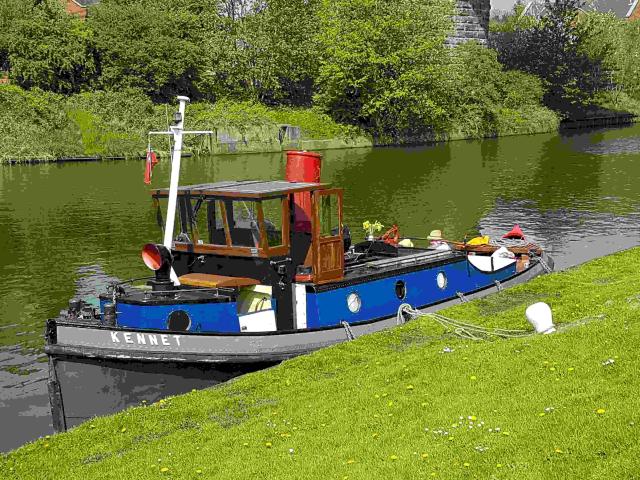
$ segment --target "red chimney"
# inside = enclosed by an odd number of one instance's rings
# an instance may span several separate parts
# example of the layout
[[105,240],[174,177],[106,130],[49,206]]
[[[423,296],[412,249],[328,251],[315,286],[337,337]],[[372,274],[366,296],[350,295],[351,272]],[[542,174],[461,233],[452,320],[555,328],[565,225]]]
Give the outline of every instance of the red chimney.
[[[321,154],[315,152],[299,151],[287,151],[286,176],[286,180],[290,182],[300,182],[319,183],[321,174]],[[301,232],[311,233],[311,220],[312,216],[311,201],[311,192],[294,193],[295,214],[294,231]]]

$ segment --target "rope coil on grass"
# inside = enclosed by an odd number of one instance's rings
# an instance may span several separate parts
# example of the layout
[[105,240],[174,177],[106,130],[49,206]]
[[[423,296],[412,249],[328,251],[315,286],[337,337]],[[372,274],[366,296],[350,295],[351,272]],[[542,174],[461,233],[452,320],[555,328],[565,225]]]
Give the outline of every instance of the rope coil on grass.
[[482,340],[490,338],[522,338],[534,335],[535,331],[513,329],[491,328],[472,324],[453,319],[437,313],[424,313],[408,304],[402,304],[399,308],[397,314],[397,322],[399,325],[405,323],[405,314],[411,320],[421,317],[427,317],[434,320],[447,330],[451,331],[456,335],[462,338],[473,340]]

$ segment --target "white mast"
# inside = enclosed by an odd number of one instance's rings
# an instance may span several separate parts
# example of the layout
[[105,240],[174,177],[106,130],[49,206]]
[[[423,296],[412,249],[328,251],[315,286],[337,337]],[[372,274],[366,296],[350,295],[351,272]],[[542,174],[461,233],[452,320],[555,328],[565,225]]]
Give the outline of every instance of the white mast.
[[[164,239],[163,245],[169,250],[171,250],[174,230],[176,205],[177,201],[177,190],[179,183],[182,143],[184,118],[186,107],[186,103],[190,101],[188,97],[184,96],[178,96],[180,117],[176,125],[169,127],[173,133],[174,141],[172,156],[171,176]],[[173,276],[176,274],[172,271]]]
[[[178,96],[179,106],[179,111],[175,118],[176,124],[169,127],[168,131],[163,132],[151,131],[148,135],[172,135],[174,139],[174,145],[172,155],[171,175],[164,238],[163,244],[170,252],[172,247],[177,199],[177,191],[179,183],[182,144],[183,142],[183,133],[200,135],[204,134],[211,135],[213,131],[184,131],[183,129],[186,104],[191,100],[185,96]],[[171,278],[175,285],[181,285],[175,272],[172,267],[170,274]]]

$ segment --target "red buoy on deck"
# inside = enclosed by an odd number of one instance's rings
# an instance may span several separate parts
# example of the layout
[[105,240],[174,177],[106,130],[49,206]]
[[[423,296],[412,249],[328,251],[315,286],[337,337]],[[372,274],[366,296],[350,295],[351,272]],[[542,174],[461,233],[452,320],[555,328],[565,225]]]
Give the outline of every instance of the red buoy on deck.
[[[321,154],[316,152],[300,151],[287,151],[286,176],[286,180],[290,182],[302,182],[319,183],[321,174]],[[310,233],[312,213],[310,192],[294,193],[295,214],[294,231]]]

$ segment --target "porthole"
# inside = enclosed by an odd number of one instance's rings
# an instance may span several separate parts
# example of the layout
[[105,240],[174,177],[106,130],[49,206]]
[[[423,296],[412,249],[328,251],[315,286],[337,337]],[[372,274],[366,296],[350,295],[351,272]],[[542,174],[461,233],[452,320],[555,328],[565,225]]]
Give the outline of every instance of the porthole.
[[347,305],[350,312],[355,313],[359,312],[361,308],[362,304],[361,299],[357,293],[353,292],[348,295],[347,300]]
[[406,296],[406,285],[404,281],[402,280],[398,280],[395,284],[395,293],[398,299],[403,300]]
[[167,322],[167,328],[172,331],[187,331],[191,324],[191,320],[187,312],[183,310],[177,310],[170,313]]
[[444,290],[447,286],[447,278],[444,272],[438,272],[436,279],[437,285],[441,290]]

